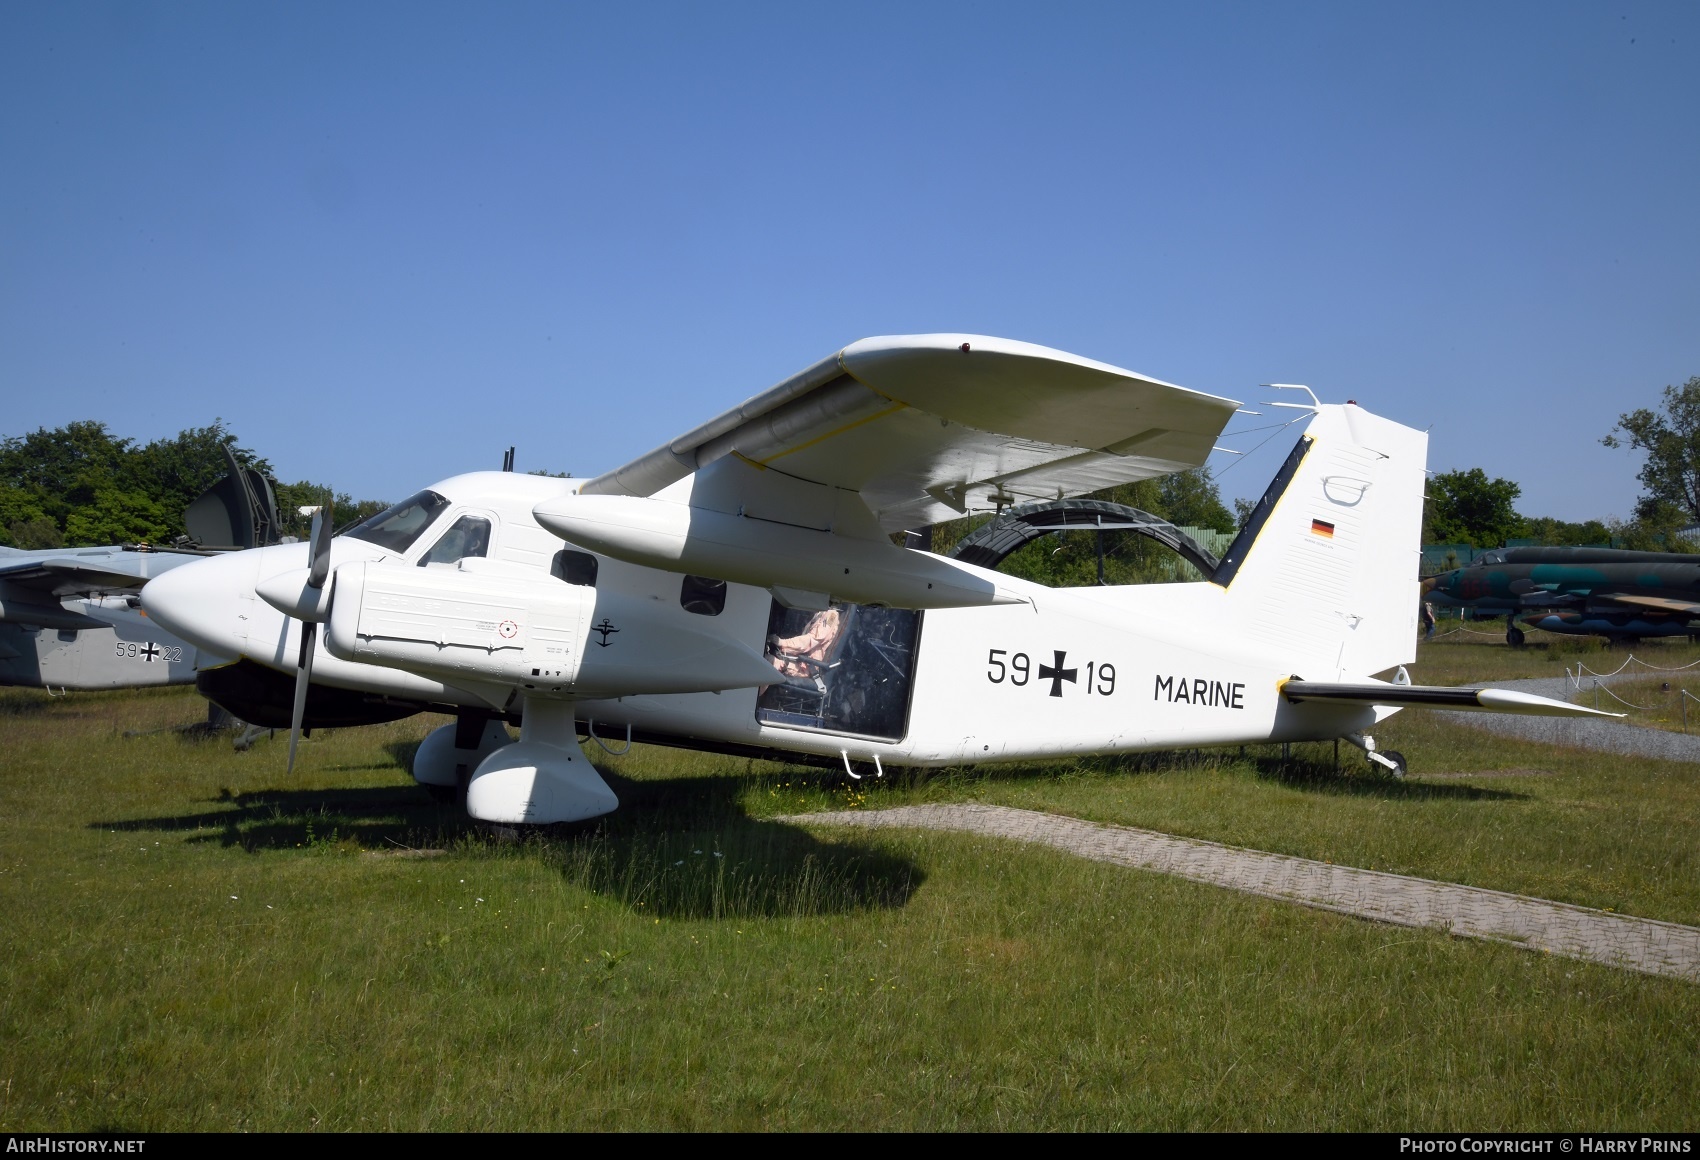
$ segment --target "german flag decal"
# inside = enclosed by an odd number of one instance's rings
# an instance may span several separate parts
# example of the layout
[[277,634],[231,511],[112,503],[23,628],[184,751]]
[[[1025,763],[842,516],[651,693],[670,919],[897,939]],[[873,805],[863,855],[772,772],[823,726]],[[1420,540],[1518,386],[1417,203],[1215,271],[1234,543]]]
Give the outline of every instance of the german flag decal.
[[1311,529],[1314,534],[1327,538],[1332,538],[1335,530],[1335,524],[1318,519],[1313,519]]

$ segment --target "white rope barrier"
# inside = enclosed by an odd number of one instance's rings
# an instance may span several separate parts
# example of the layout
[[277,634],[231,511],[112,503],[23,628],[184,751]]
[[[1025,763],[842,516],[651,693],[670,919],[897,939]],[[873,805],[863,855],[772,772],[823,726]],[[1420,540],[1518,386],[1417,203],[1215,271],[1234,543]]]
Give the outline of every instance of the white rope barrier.
[[1648,711],[1653,710],[1654,706],[1638,705],[1630,702],[1619,696],[1608,686],[1600,686],[1596,681],[1595,690],[1603,690],[1606,694],[1627,707],[1642,711]]
[[[1601,682],[1621,673],[1632,661],[1655,672],[1680,672],[1700,665],[1700,661],[1673,668],[1662,668],[1650,665],[1632,655],[1621,665],[1610,673],[1596,673],[1578,661],[1574,674],[1566,664],[1565,675],[1572,691],[1581,692],[1584,677],[1591,679],[1597,706],[1598,694],[1602,690],[1614,700],[1630,708],[1642,711],[1652,711],[1656,706],[1634,704],[1621,697]],[[1696,697],[1685,689],[1679,689],[1681,697],[1700,701],[1700,697]],[[1684,702],[1684,712],[1686,717],[1686,708]]]
[[1607,673],[1599,673],[1587,668],[1581,661],[1577,661],[1578,681],[1582,673],[1595,678],[1611,677],[1623,672],[1632,662],[1654,672],[1681,672],[1700,665],[1700,659],[1685,665],[1672,667],[1662,667],[1653,665],[1631,654],[1615,669]]

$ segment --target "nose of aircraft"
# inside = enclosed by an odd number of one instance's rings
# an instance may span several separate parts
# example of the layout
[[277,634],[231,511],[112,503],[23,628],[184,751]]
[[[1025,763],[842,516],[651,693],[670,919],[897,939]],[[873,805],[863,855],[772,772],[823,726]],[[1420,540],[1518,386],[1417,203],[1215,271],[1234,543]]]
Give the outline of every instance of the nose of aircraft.
[[171,570],[146,583],[141,594],[142,607],[149,617],[169,631],[214,655],[236,659],[246,650],[247,609],[253,604],[260,555],[264,548],[209,557]]

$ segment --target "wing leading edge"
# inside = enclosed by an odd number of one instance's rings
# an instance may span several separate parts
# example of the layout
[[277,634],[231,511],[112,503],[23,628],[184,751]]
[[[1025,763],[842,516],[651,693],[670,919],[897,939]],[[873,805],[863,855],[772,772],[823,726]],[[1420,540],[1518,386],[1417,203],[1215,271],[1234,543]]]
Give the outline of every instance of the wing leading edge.
[[1238,403],[1042,346],[980,335],[932,334],[863,339],[647,454],[585,483],[582,495],[650,496],[719,460],[733,457],[749,466],[826,487],[857,492],[885,531],[939,522],[976,508],[1061,498],[1202,465]]

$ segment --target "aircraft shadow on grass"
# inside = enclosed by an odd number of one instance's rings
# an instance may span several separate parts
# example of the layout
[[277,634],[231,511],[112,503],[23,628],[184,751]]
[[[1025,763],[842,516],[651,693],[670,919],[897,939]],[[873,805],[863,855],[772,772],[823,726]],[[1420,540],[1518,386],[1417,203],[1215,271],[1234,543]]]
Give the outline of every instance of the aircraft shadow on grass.
[[[202,811],[140,819],[90,822],[90,829],[192,833],[187,843],[213,843],[247,852],[325,849],[352,854],[392,855],[531,845],[571,883],[621,900],[635,912],[663,918],[800,917],[902,907],[926,877],[918,864],[849,832],[825,841],[794,825],[750,816],[740,803],[742,793],[761,777],[732,775],[636,781],[602,771],[623,804],[617,813],[574,826],[552,826],[516,841],[471,821],[458,803],[434,801],[418,786],[225,791]],[[402,757],[411,744],[391,748]],[[383,763],[358,768],[390,769]]]
[[1292,760],[1283,763],[1279,758],[1260,759],[1256,762],[1259,776],[1301,791],[1339,796],[1370,797],[1398,801],[1450,800],[1489,801],[1530,800],[1533,795],[1513,791],[1482,788],[1464,784],[1425,782],[1419,779],[1397,779],[1385,776],[1357,774],[1336,771],[1332,763]]
[[[1506,790],[1485,789],[1465,784],[1425,782],[1419,779],[1397,779],[1366,770],[1361,760],[1351,761],[1343,754],[1338,769],[1332,760],[1317,761],[1304,757],[1259,756],[1248,758],[1259,779],[1277,782],[1292,789],[1319,794],[1376,798],[1391,801],[1457,800],[1529,800],[1533,795]],[[1048,781],[1078,775],[1093,777],[1133,776],[1191,771],[1210,772],[1234,760],[1229,749],[1154,752],[1083,759],[1071,766],[1000,765],[940,771],[926,778],[1015,783]]]

